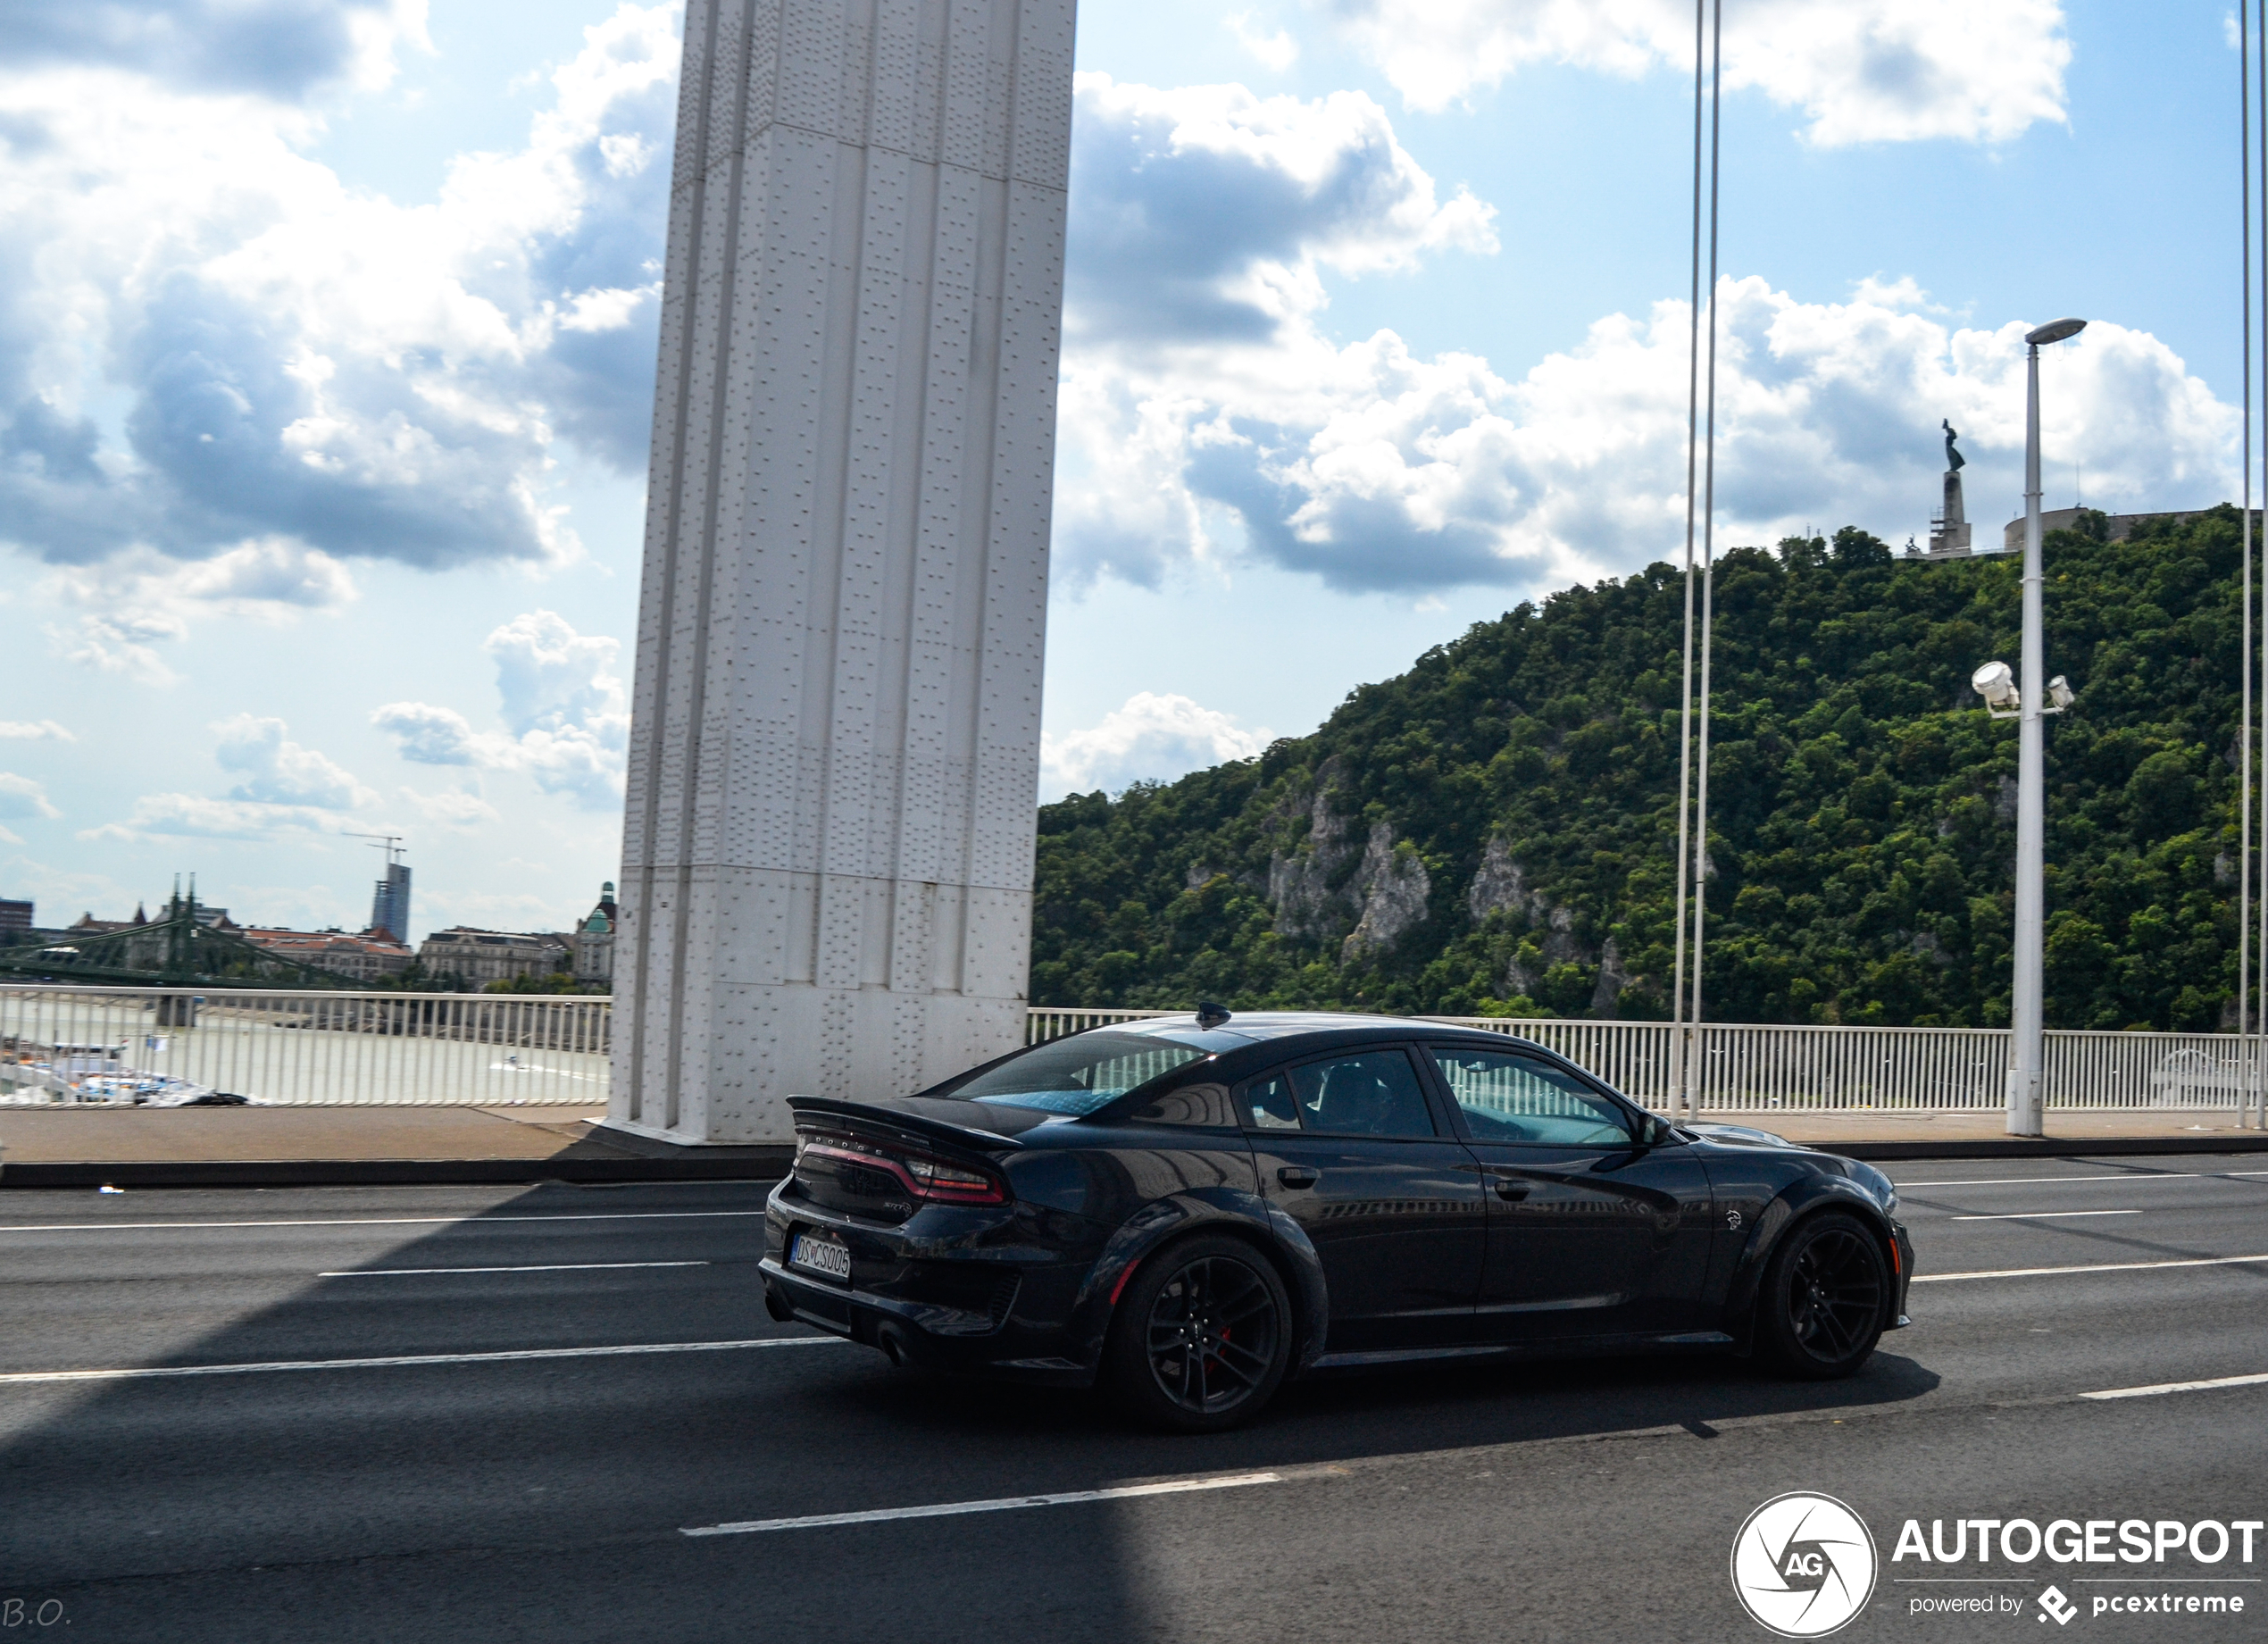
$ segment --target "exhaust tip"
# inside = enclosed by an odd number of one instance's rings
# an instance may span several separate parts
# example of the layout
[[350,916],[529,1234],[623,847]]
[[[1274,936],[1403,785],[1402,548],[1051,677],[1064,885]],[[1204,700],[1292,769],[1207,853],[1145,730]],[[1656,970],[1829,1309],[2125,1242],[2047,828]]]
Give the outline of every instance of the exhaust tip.
[[878,1330],[876,1344],[894,1366],[904,1368],[911,1363],[911,1355],[902,1331],[895,1326],[886,1325]]

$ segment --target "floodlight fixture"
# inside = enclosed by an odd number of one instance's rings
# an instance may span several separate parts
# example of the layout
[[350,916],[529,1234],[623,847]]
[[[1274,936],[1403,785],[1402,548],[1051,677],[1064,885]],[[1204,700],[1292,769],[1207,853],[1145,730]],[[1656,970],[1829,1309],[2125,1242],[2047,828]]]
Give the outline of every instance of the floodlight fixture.
[[2058,675],[2050,679],[2047,687],[2047,693],[2053,705],[2047,711],[2059,713],[2069,708],[2075,699],[2075,694],[2069,685],[2065,676]]
[[1993,717],[2014,717],[2019,711],[2020,695],[2012,672],[2005,663],[1995,660],[1980,666],[1972,674],[1972,686],[1983,699]]
[[2088,321],[2074,318],[2064,318],[2049,322],[2027,333],[2024,340],[2032,346],[2047,346],[2068,339],[2085,329]]

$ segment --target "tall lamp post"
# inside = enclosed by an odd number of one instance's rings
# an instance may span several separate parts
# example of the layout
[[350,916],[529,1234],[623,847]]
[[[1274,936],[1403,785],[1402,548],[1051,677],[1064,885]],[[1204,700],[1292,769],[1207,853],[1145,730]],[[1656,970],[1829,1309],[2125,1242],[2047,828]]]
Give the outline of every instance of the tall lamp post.
[[2044,942],[2044,716],[2063,711],[2073,698],[2063,676],[2043,683],[2040,441],[2039,398],[2039,349],[2077,335],[2088,322],[2066,317],[2028,332],[2028,381],[2021,674],[2013,681],[2004,663],[1988,663],[1972,679],[1995,717],[2017,717],[2020,728],[2011,1053],[2006,1090],[2006,1133],[2036,1138],[2044,1134],[2044,1032],[2042,991]]

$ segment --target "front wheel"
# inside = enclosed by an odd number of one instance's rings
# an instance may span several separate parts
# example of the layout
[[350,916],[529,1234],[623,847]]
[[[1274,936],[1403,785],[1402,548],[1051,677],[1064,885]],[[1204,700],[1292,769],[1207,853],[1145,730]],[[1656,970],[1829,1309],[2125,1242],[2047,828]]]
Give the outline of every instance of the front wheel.
[[1224,1430],[1255,1416],[1280,1387],[1289,1359],[1291,1312],[1286,1289],[1270,1263],[1250,1246],[1229,1237],[1197,1237],[1147,1259],[1115,1311],[1106,1351],[1105,1373],[1121,1404],[1149,1424],[1187,1432]]
[[1872,1353],[1883,1329],[1889,1280],[1880,1243],[1869,1229],[1850,1215],[1830,1212],[1804,1222],[1788,1234],[1768,1267],[1759,1300],[1759,1332],[1763,1344],[1786,1371],[1803,1379],[1833,1379],[1852,1375]]

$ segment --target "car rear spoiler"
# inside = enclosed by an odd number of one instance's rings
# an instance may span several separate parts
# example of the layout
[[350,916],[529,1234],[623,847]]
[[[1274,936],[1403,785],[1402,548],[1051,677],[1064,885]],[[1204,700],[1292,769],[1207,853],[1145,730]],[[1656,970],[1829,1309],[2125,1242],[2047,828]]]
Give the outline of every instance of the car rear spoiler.
[[970,1127],[956,1125],[895,1109],[865,1103],[812,1096],[788,1096],[786,1101],[796,1117],[823,1114],[852,1120],[927,1139],[942,1141],[980,1152],[1021,1148],[1022,1144],[1013,1137]]

